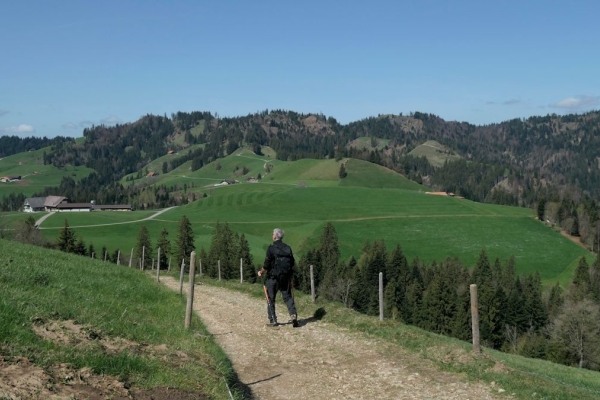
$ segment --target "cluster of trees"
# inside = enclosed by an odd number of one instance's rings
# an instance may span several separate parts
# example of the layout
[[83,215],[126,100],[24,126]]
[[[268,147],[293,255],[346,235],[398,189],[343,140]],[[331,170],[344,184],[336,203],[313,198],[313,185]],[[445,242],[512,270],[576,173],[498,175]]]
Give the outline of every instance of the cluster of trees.
[[478,287],[481,342],[489,347],[522,355],[596,370],[600,370],[600,257],[590,266],[585,258],[581,258],[573,282],[566,291],[558,284],[544,291],[538,274],[517,275],[514,257],[503,263],[497,259],[492,263],[483,249],[475,266],[470,270],[457,259],[447,259],[440,263],[434,261],[429,265],[416,258],[410,263],[406,258],[399,243],[389,253],[383,240],[365,244],[360,259],[351,258],[348,262],[339,261],[340,252],[334,227],[329,223],[325,226],[318,248],[308,251],[300,260],[296,280],[300,290],[310,293],[309,265],[314,265],[317,293],[328,300],[337,301],[366,314],[377,315],[379,311],[378,293],[379,273],[383,272],[385,317],[420,327],[433,332],[466,340],[471,340],[471,322],[469,285],[475,283]]
[[12,136],[0,136],[0,158],[2,158],[22,152],[39,149],[45,147],[63,142],[74,141],[74,139],[60,136],[55,137],[50,139],[46,137],[22,137],[14,135]]
[[[163,269],[167,269],[173,261],[176,265],[180,265],[184,259],[188,263],[190,253],[195,250],[194,235],[190,220],[184,215],[180,220],[174,244],[169,238],[169,233],[167,229],[163,229],[160,233],[154,244],[145,225],[141,225],[132,254],[130,249],[123,251],[119,248],[110,250],[104,245],[98,252],[93,243],[86,244],[69,225],[68,220],[65,220],[64,225],[60,230],[59,237],[55,243],[50,243],[45,239],[36,225],[34,217],[30,216],[14,230],[9,237],[2,224],[0,224],[0,238],[12,239],[23,243],[57,249],[64,252],[76,254],[83,256],[104,260],[127,266],[131,257],[135,265],[144,269],[156,265]],[[246,248],[249,253],[249,248],[246,241]],[[160,259],[158,252],[160,248]]]

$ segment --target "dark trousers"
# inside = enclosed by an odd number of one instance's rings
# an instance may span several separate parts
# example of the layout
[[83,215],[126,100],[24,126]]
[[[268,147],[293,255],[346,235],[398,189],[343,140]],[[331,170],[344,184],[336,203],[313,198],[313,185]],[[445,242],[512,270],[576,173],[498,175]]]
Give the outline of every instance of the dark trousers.
[[270,322],[277,322],[277,318],[275,310],[275,301],[277,292],[280,291],[282,295],[283,300],[287,307],[289,315],[297,315],[294,299],[292,295],[291,276],[283,276],[279,277],[268,277],[265,282],[268,298],[267,311]]

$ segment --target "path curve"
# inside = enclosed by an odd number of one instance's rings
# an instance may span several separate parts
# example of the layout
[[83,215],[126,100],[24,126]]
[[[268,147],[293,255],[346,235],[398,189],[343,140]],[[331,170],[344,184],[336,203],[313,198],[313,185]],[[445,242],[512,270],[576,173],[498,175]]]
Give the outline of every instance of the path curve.
[[[439,371],[432,363],[382,340],[365,338],[328,323],[308,318],[299,306],[300,328],[293,329],[289,323],[276,328],[266,327],[266,303],[241,292],[205,285],[197,285],[194,292],[194,308],[217,342],[225,351],[241,381],[251,389],[256,399],[497,399],[497,389],[481,383],[467,383],[461,375]],[[161,282],[171,289],[179,291],[179,282],[170,277],[161,277]],[[287,321],[286,311],[278,297],[277,310],[280,321]],[[186,283],[184,290],[186,294],[189,287]]]
[[[178,206],[173,206],[161,210],[145,218],[140,219],[132,221],[114,222],[113,223],[101,224],[84,225],[76,226],[70,226],[70,228],[82,228],[95,227],[116,225],[131,224],[151,220],[164,213]],[[55,213],[56,212],[52,212],[42,217],[36,222],[36,226],[42,229],[48,229],[46,230],[55,229],[62,229],[62,227],[42,228],[40,226],[42,222]]]

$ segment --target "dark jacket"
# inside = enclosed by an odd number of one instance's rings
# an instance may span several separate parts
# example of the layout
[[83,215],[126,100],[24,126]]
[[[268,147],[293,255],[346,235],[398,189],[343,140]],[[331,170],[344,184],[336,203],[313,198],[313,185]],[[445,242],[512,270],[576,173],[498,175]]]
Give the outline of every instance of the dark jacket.
[[275,241],[268,247],[263,267],[267,271],[266,276],[273,276],[273,268],[277,257],[290,257],[291,267],[292,269],[295,265],[295,261],[291,247],[284,243],[280,240]]

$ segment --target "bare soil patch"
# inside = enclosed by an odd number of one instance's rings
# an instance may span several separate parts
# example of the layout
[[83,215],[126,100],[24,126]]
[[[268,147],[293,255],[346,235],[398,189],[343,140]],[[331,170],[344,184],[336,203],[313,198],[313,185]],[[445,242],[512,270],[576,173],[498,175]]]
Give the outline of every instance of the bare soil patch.
[[[0,356],[0,399],[22,400],[37,399],[47,399],[52,400],[65,399],[114,400],[129,399],[180,400],[203,399],[207,397],[202,393],[162,387],[149,390],[133,388],[113,376],[95,374],[88,368],[76,370],[66,364],[58,364],[45,369],[35,365],[23,357],[9,358]],[[137,353],[149,357],[159,357],[177,367],[178,363],[185,362],[189,357],[182,352],[170,350],[167,345],[152,346],[138,343],[117,337],[107,337],[100,331],[85,325],[80,325],[71,320],[62,320],[44,321],[39,319],[34,322],[33,330],[37,335],[46,340],[63,345],[69,345],[81,350],[94,346],[109,354],[115,354],[125,351]]]
[[[467,382],[465,376],[441,371],[432,363],[389,342],[350,332],[337,326],[302,314],[302,307],[298,308],[300,327],[295,329],[288,323],[275,328],[267,327],[266,303],[240,292],[200,284],[194,290],[194,308],[216,340],[228,355],[240,380],[252,390],[253,398],[260,399],[490,399],[502,397],[503,390],[495,385]],[[278,321],[288,321],[287,311],[279,296],[277,304]],[[173,290],[179,290],[179,282],[165,276],[161,281]],[[464,355],[450,353],[446,356],[454,360]]]

